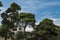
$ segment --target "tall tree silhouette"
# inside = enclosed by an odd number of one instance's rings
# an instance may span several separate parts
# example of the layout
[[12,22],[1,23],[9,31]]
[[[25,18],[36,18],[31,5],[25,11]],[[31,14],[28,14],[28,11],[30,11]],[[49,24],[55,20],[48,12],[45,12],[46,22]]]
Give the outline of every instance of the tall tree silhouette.
[[21,10],[21,8],[18,4],[17,5],[14,1],[7,10],[1,14],[2,20],[3,18],[2,23],[4,25],[6,25],[5,38],[5,40],[7,40],[7,34],[8,32],[11,37],[12,39],[13,40],[15,39],[13,37],[10,30],[8,29],[11,29],[15,27],[14,23],[17,21],[18,17],[18,10]]

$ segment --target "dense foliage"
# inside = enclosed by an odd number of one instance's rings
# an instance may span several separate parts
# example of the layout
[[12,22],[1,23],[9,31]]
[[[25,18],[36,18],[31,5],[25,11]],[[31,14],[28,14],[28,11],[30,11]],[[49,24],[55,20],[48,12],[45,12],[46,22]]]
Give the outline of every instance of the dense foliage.
[[[2,22],[2,24],[0,28],[0,37],[6,38],[4,40],[10,39],[11,37],[11,40],[60,40],[60,27],[54,24],[53,21],[53,20],[46,18],[41,21],[38,25],[34,24],[36,23],[35,16],[34,14],[25,12],[20,12],[19,14],[19,11],[21,11],[21,6],[20,6],[14,2],[13,2],[7,10],[4,10],[6,11],[1,14],[2,20],[1,24]],[[20,30],[13,34],[12,35],[12,31],[9,29],[13,29],[16,28],[16,30],[18,26],[19,27],[21,28],[22,27],[24,31],[22,31]],[[27,26],[27,25],[31,25],[31,26],[34,30],[31,32],[26,32],[25,30]],[[2,3],[0,1],[0,7],[2,7]]]

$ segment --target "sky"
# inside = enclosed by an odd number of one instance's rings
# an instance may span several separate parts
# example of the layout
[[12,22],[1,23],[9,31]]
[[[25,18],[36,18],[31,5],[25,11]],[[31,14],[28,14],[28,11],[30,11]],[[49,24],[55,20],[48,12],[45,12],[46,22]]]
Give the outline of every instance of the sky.
[[[36,21],[36,25],[37,24],[43,20],[44,18],[48,18],[53,20],[54,22],[54,24],[59,25],[60,25],[60,0],[0,0],[2,2],[3,6],[3,7],[0,8],[1,9],[2,9],[1,13],[2,12],[8,8],[12,2],[16,2],[17,4],[21,6],[21,12],[29,12],[35,14]],[[1,22],[2,18],[0,16],[0,24],[1,26]]]

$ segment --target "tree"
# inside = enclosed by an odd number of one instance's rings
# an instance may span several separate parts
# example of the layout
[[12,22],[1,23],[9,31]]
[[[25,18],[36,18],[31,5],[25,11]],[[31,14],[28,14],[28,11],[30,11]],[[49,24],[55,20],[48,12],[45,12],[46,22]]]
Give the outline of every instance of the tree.
[[[11,37],[11,40],[53,40],[53,39],[56,40],[56,37],[58,34],[57,28],[58,26],[55,25],[53,22],[53,20],[47,19],[46,17],[43,21],[40,22],[39,24],[36,26],[36,28],[35,28],[35,15],[31,13],[27,13],[27,12],[22,12],[19,14],[18,10],[21,10],[21,7],[19,5],[14,2],[10,6],[5,12],[2,13],[1,16],[3,20],[2,20],[2,24],[0,29],[0,35],[1,37],[5,37],[5,40],[7,40],[7,38],[10,38]],[[19,31],[16,34],[14,38],[11,32],[10,29],[17,28],[18,26],[24,28],[24,32],[23,31]],[[25,30],[27,25],[31,25],[34,28],[34,31],[31,32],[27,32]],[[0,8],[2,6],[2,3],[0,2]],[[14,39],[15,38],[15,39]]]
[[[30,40],[28,39],[32,38],[31,33],[29,32],[25,32],[25,33],[21,31],[18,31],[15,36],[15,40]],[[26,36],[25,37],[25,35],[26,35]]]
[[19,30],[15,36],[15,40],[24,40],[25,39],[25,35],[24,32],[20,31]]
[[21,10],[21,7],[17,4],[13,2],[7,10],[1,14],[2,20],[3,18],[2,23],[4,25],[6,25],[5,38],[5,40],[7,40],[7,33],[11,36],[12,40],[14,40],[13,36],[12,35],[10,30],[8,29],[11,29],[15,27],[14,23],[17,21],[18,17],[18,10]]
[[3,38],[5,37],[5,40],[10,38],[9,34],[10,32],[7,28],[7,26],[5,25],[1,25],[0,30],[0,37],[4,37]]
[[[18,11],[19,10],[21,10],[21,7],[17,4],[14,2],[9,6],[11,7],[6,10],[7,13],[13,12],[13,13]],[[11,13],[11,14],[12,14],[12,13]]]
[[25,29],[28,24],[33,26],[34,28],[35,24],[35,15],[31,13],[29,13],[23,12],[19,14],[20,20],[21,23],[24,24],[23,29],[24,27],[24,31],[25,33]]
[[[12,38],[12,40],[14,40],[13,36],[11,35],[11,31],[8,29],[13,29],[13,28],[18,26],[18,25],[22,26],[18,23],[20,23],[24,24],[23,29],[24,27],[24,35],[25,33],[25,29],[28,24],[33,26],[34,28],[35,24],[35,15],[31,13],[27,13],[21,12],[23,13],[18,14],[18,10],[21,10],[21,7],[15,3],[13,2],[7,10],[1,14],[2,20],[3,18],[2,23],[4,25],[6,25],[6,29],[5,40],[7,40],[7,35],[8,37],[7,33],[9,33],[9,34]],[[16,25],[13,24],[16,23]],[[26,36],[26,35],[25,34],[25,36]]]
[[55,25],[52,20],[45,18],[47,19],[45,19],[38,24],[36,28],[32,33],[31,31],[31,38],[28,38],[28,40],[54,40],[52,39],[56,40],[56,38],[58,35],[58,31],[57,30],[58,26]]
[[21,12],[19,15],[19,22],[18,20],[20,27],[24,28],[25,39],[26,38],[27,40],[27,36],[25,30],[27,25],[30,25],[34,27],[35,25],[35,15],[31,13]]
[[1,2],[0,3],[0,7],[3,6]]
[[[3,5],[0,1],[0,7],[4,6]],[[1,12],[1,8],[0,10]]]
[[37,34],[41,36],[40,37],[43,39],[41,40],[50,40],[51,39],[52,40],[51,37],[56,37],[58,35],[57,30],[56,28],[59,27],[55,25],[52,20],[45,18],[47,19],[45,19],[39,23],[39,25],[37,27]]
[[56,39],[59,40],[60,40],[60,26],[58,26],[57,30],[58,28],[58,35]]

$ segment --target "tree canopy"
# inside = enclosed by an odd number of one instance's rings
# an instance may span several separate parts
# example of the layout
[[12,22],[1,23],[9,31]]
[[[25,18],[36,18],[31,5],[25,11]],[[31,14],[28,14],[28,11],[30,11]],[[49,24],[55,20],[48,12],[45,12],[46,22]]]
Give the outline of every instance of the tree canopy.
[[[5,37],[5,39],[4,40],[7,40],[8,38],[11,38],[11,40],[53,40],[53,39],[56,40],[56,38],[59,38],[60,36],[58,36],[60,32],[60,29],[59,26],[58,26],[54,24],[53,20],[46,18],[42,20],[38,25],[35,25],[36,22],[36,20],[35,20],[35,15],[33,13],[28,13],[28,12],[18,12],[21,11],[21,6],[18,5],[17,3],[14,2],[13,3],[11,3],[10,7],[8,9],[5,10],[5,12],[2,12],[1,17],[2,17],[2,20],[1,23],[2,23],[1,27],[0,27],[0,35],[1,37]],[[27,25],[31,25],[33,27],[34,30],[32,32],[27,32],[25,30],[26,29]],[[15,28],[17,29],[18,27],[20,28],[20,27],[23,27],[21,29],[23,28],[24,31],[22,31],[20,30],[18,31],[17,30],[15,31],[16,32],[16,34],[14,33],[13,35],[12,32],[10,29],[12,29],[13,30]],[[2,7],[3,6],[2,3],[0,2],[0,7]],[[17,31],[17,32],[16,31]],[[58,37],[57,36],[58,36]]]

